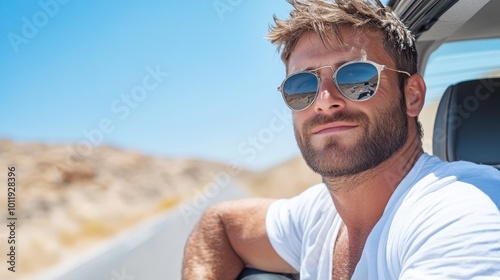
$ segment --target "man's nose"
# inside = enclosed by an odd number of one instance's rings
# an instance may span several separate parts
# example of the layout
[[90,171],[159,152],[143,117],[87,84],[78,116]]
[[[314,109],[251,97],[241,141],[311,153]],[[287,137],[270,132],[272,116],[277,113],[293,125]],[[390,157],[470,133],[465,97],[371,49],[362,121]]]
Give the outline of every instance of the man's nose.
[[317,97],[313,105],[313,107],[316,113],[326,113],[330,114],[334,111],[344,109],[346,100],[344,96],[340,93],[338,89],[334,83],[332,77],[327,75],[323,75],[320,80],[320,84]]

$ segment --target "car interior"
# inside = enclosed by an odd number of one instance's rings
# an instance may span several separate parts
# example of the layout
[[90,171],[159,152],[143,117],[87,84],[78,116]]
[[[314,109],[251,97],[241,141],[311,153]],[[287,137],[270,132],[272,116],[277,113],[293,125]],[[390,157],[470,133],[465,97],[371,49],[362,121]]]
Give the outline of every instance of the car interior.
[[[434,120],[434,126],[432,134],[432,151],[428,151],[446,161],[455,161],[464,160],[487,165],[500,169],[500,149],[499,145],[500,133],[500,78],[489,78],[473,76],[469,79],[450,84],[442,94]],[[451,42],[500,38],[500,18],[497,13],[500,9],[500,1],[478,0],[474,1],[462,0],[389,0],[388,4],[414,33],[417,40],[417,48],[419,55],[419,72],[424,73],[431,54],[444,44]],[[298,275],[267,273],[252,269],[245,269],[238,279],[251,280],[262,279],[299,279]],[[496,204],[500,210],[500,186],[493,186],[483,190]]]

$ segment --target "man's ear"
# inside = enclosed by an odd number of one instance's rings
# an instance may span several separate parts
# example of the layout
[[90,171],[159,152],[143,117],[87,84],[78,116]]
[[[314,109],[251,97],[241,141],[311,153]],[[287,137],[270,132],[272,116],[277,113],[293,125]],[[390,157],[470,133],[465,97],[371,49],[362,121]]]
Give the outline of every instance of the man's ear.
[[424,105],[426,92],[426,86],[423,78],[418,72],[409,77],[406,82],[405,89],[405,95],[407,114],[410,117],[417,117],[422,109]]

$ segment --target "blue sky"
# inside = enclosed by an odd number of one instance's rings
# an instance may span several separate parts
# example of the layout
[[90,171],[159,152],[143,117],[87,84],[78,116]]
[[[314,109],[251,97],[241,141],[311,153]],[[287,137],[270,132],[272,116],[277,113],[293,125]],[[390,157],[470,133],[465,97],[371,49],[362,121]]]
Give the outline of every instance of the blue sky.
[[[40,1],[0,1],[0,33],[2,37],[0,48],[1,71],[0,80],[0,137],[22,142],[39,142],[61,144],[77,143],[83,148],[98,145],[110,145],[163,157],[195,157],[235,164],[254,169],[265,169],[299,154],[293,135],[290,114],[276,88],[284,77],[284,68],[274,46],[264,39],[273,14],[283,17],[288,14],[289,6],[285,1],[208,0],[200,1],[161,0],[139,1],[109,1],[44,0]],[[464,48],[459,46],[446,51],[453,55]],[[495,44],[484,48],[487,54]],[[447,82],[439,80],[434,82],[437,86]]]

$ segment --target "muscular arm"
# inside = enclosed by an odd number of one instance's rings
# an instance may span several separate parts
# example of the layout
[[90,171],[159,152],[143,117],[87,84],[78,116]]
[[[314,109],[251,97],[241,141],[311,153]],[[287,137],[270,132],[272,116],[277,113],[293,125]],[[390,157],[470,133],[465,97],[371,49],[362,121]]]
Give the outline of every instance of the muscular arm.
[[267,210],[273,200],[253,198],[236,201],[225,202],[212,207],[205,213],[187,241],[183,263],[183,279],[235,279],[245,265],[264,270],[282,272],[294,272],[293,268],[289,265],[275,252],[270,243],[266,232],[265,221]]

